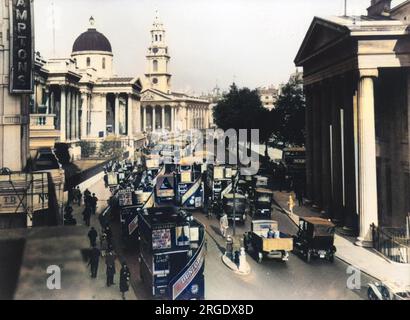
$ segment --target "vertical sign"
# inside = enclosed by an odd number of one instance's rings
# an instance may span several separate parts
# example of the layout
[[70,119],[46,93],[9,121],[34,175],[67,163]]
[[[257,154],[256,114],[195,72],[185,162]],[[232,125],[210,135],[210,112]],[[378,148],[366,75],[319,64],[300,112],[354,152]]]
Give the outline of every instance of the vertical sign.
[[10,93],[33,93],[33,74],[34,52],[32,0],[10,0],[9,4],[10,8]]

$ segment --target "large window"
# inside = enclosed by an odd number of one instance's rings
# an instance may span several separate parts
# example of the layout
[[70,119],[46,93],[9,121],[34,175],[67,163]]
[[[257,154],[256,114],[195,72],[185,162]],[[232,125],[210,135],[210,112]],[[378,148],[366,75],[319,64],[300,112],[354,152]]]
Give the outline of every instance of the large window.
[[102,59],[102,68],[105,69],[106,69],[106,59],[104,56]]
[[87,57],[86,63],[88,68],[89,67],[91,66],[91,58],[89,57]]
[[153,71],[156,72],[158,71],[158,62],[159,61],[155,60],[153,62]]

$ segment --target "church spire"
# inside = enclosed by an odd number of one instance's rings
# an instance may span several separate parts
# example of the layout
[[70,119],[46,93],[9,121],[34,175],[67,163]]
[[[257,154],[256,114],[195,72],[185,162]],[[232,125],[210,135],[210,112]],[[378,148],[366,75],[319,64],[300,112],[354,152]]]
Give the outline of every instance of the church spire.
[[152,27],[150,31],[151,35],[151,43],[148,49],[147,60],[146,85],[151,88],[167,93],[170,93],[170,85],[171,75],[168,69],[170,58],[168,51],[168,47],[165,40],[165,29],[163,24],[158,15],[158,10],[156,12]]

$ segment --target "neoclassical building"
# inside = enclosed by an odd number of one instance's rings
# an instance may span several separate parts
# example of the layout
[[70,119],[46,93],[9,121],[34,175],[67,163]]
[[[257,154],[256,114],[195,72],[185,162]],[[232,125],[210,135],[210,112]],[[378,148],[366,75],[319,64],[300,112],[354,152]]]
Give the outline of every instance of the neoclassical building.
[[[36,60],[35,92],[32,102],[32,135],[37,139],[31,139],[31,147],[32,153],[41,146],[50,146],[52,134],[44,134],[44,126],[52,128],[58,133],[57,142],[69,144],[78,158],[81,152],[78,148],[78,141],[83,140],[99,141],[111,136],[125,141],[132,146],[133,137],[138,137],[141,130],[139,117],[140,113],[140,93],[142,89],[142,85],[138,78],[116,76],[113,71],[114,57],[112,48],[108,39],[94,27],[94,19],[90,18],[90,28],[78,37],[74,42],[70,58],[54,58],[46,60],[37,55]],[[35,135],[37,127],[39,134]],[[42,133],[43,137],[39,137]]]
[[146,56],[147,66],[141,96],[141,127],[143,131],[155,131],[159,130],[178,131],[182,131],[192,129],[202,129],[209,128],[211,121],[211,111],[209,101],[184,94],[171,91],[171,80],[172,76],[169,70],[169,63],[171,58],[166,40],[166,33],[162,22],[156,16],[151,31],[151,42]]
[[308,197],[319,207],[325,209],[331,217],[341,225],[356,230],[361,244],[368,245],[372,237],[370,224],[392,227],[404,227],[407,215],[410,211],[410,31],[410,1],[405,1],[393,9],[389,0],[372,0],[366,16],[315,17],[307,33],[295,60],[296,65],[304,68],[304,86],[307,102],[306,122],[307,136],[307,185]]
[[122,140],[124,145],[133,148],[136,142],[142,142],[144,132],[166,129],[172,131],[208,128],[211,121],[211,113],[209,101],[171,91],[171,75],[169,71],[170,56],[166,42],[163,24],[156,17],[151,32],[151,42],[147,56],[147,71],[143,78],[118,76],[114,74],[114,54],[109,40],[94,27],[95,21],[91,16],[89,28],[75,40],[70,58],[60,58],[44,59],[37,53],[35,67],[35,92],[31,103],[30,148],[32,158],[42,146],[52,148],[56,142],[68,144],[73,151],[75,160],[81,157],[80,140],[99,141],[111,137]]

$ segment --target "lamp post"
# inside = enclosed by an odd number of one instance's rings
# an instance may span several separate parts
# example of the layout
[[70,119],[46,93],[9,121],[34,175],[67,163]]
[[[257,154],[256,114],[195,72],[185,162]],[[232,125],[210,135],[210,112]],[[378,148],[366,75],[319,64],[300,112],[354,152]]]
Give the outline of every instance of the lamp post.
[[236,236],[236,197],[237,179],[239,171],[237,166],[236,168],[236,174],[234,175],[232,175],[232,181],[233,199],[233,236]]

